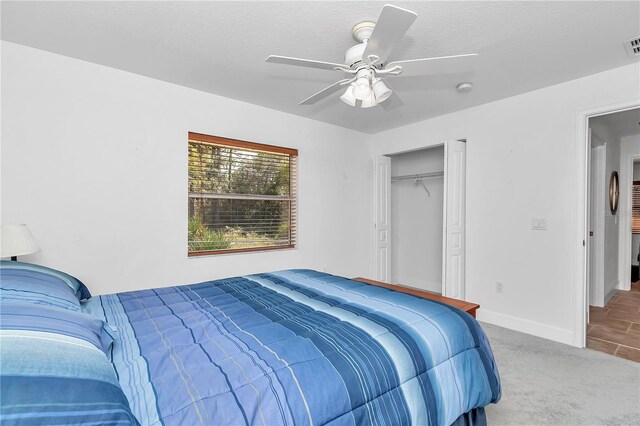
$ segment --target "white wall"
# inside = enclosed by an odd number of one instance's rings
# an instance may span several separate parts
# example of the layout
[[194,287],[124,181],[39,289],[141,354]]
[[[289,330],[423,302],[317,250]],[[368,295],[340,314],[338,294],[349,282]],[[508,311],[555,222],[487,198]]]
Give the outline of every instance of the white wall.
[[[605,240],[604,287],[605,303],[609,301],[615,290],[619,285],[619,244],[620,222],[618,214],[614,215],[611,212],[610,206],[605,205]],[[610,177],[613,171],[620,171],[620,144],[619,139],[607,143],[607,157],[605,177],[605,183],[609,184]],[[609,198],[605,196],[606,204],[608,204]]]
[[[423,181],[431,195],[429,196],[422,185],[413,181],[399,181],[391,184],[391,274],[393,283],[406,285],[438,293],[442,292],[442,254],[444,178],[440,177]],[[434,172],[444,171],[444,146],[391,156],[391,175],[396,176]]]
[[[467,139],[467,270],[466,293],[467,299],[481,304],[478,316],[482,320],[573,345],[576,326],[575,268],[577,248],[582,246],[582,236],[577,236],[576,157],[579,111],[625,102],[640,102],[640,66],[636,63],[630,65],[410,125],[373,135],[373,156],[438,144],[445,140]],[[530,230],[532,217],[547,218],[547,231]],[[496,280],[504,281],[504,293],[495,293]]]
[[[357,132],[166,83],[141,76],[2,41],[2,138],[1,205],[2,223],[27,223],[43,248],[41,253],[20,258],[67,271],[85,282],[94,294],[194,282],[233,275],[289,268],[309,267],[347,276],[365,275],[370,265],[368,216],[369,212],[371,167],[368,156],[367,136]],[[299,149],[299,249],[259,253],[187,258],[187,133],[191,131]]]

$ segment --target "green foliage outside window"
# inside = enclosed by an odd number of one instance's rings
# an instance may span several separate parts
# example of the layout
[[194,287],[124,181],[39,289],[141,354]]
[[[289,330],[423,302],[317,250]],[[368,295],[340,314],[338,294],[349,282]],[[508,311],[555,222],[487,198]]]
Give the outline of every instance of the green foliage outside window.
[[253,151],[190,141],[189,146],[189,252],[281,246],[293,245],[292,226],[295,198],[292,193],[292,157],[277,153]]

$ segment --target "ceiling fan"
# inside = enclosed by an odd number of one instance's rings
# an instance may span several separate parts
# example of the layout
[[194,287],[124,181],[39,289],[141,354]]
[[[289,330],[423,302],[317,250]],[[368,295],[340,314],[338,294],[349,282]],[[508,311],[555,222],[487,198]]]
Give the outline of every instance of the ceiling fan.
[[[368,108],[380,104],[388,110],[402,103],[382,77],[428,75],[458,73],[470,70],[478,54],[470,54],[387,62],[389,57],[397,43],[400,41],[417,17],[417,13],[391,5],[385,5],[377,22],[366,21],[356,24],[352,30],[352,35],[359,43],[346,51],[344,64],[272,55],[267,58],[266,62],[343,72],[349,74],[348,78],[342,79],[300,102],[300,105],[311,105],[346,87],[346,92],[339,98],[349,106]],[[395,98],[394,102],[388,101],[391,97]]]

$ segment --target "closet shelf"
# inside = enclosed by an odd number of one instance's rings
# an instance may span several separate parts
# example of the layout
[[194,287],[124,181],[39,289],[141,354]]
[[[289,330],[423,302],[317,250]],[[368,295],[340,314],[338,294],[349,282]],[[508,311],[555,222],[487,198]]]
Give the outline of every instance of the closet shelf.
[[408,175],[396,176],[391,178],[391,181],[394,182],[408,180],[412,180],[416,181],[434,178],[440,177],[444,176],[444,172],[433,172],[429,173],[415,174]]

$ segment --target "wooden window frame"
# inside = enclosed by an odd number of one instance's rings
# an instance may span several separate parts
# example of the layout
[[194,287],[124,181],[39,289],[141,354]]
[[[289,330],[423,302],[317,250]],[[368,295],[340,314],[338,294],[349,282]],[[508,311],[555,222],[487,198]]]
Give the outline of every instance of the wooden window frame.
[[282,147],[239,140],[221,137],[202,134],[199,133],[189,132],[188,136],[189,140],[193,140],[204,143],[208,143],[216,145],[223,145],[238,148],[267,152],[286,154],[298,157],[298,150],[290,148]]
[[[232,148],[238,148],[248,150],[284,154],[298,158],[298,150],[296,149],[252,142],[209,135],[193,132],[188,132],[188,141],[194,141],[207,144],[228,146]],[[298,195],[297,186],[298,181],[297,176],[297,164],[295,170],[296,175],[295,180],[295,188],[292,190],[294,195],[290,198],[294,199],[295,210],[290,211],[290,218],[296,218],[291,220],[291,225],[295,231],[296,236],[294,244],[275,246],[256,247],[232,249],[214,250],[204,250],[191,252],[187,250],[188,257],[195,257],[217,255],[256,252],[293,249],[297,247],[298,240],[297,217],[297,199]]]

